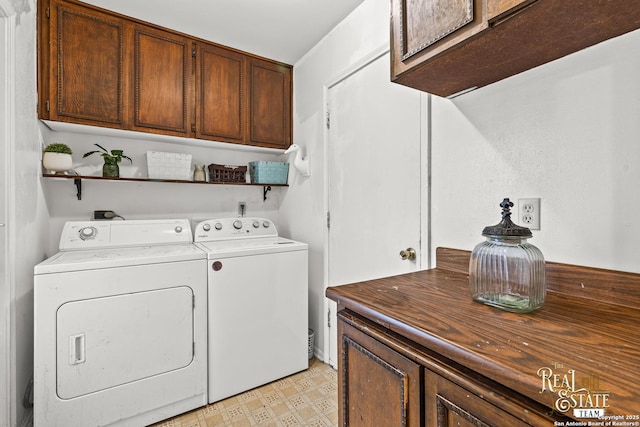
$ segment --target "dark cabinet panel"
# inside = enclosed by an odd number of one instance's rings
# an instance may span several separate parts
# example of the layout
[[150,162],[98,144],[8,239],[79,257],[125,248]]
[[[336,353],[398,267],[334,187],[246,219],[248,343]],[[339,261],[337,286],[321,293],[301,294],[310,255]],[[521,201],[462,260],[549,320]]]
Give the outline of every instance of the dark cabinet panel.
[[222,141],[242,143],[245,136],[247,108],[246,89],[246,56],[234,51],[203,43],[198,43],[196,67],[196,103],[198,110],[196,118],[196,137],[203,139],[224,140]]
[[248,143],[276,148],[287,148],[291,143],[291,123],[292,73],[291,67],[258,59],[252,58],[250,62],[250,104],[249,125],[250,133]]
[[340,366],[339,379],[340,401],[340,425],[352,427],[380,426],[417,427],[421,426],[421,400],[420,393],[421,367],[415,363],[343,322],[339,322],[340,348]]
[[125,59],[126,52],[124,43],[125,26],[122,20],[97,12],[86,13],[83,8],[67,3],[57,5],[49,11],[56,24],[49,27],[50,49],[48,53],[52,59],[47,70],[54,78],[41,92],[41,111],[47,119],[110,127],[126,126],[125,99],[127,69]]
[[190,120],[193,101],[191,88],[192,71],[191,67],[192,61],[191,40],[138,25],[134,29],[134,103],[134,113],[133,130],[155,132],[180,136],[188,136],[191,131]]

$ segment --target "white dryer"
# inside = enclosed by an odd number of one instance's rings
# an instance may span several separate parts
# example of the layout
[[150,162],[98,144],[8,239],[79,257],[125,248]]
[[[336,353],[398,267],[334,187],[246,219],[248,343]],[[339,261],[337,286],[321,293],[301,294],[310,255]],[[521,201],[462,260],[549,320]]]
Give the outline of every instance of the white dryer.
[[34,267],[34,287],[35,345],[34,364],[34,427],[73,426],[143,426],[207,404],[206,254],[194,245],[189,220],[178,220],[66,222],[61,236],[59,253]]
[[209,355],[208,395],[211,403],[281,378],[308,368],[308,245],[278,236],[276,228],[271,221],[259,218],[225,218],[202,221],[194,227],[195,243],[208,253],[208,309]]

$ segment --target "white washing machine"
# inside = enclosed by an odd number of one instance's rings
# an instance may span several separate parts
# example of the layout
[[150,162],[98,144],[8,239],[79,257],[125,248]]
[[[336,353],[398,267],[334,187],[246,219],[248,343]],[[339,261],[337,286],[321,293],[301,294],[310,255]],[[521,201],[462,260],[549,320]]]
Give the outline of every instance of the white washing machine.
[[278,236],[276,228],[271,221],[258,218],[224,218],[200,222],[194,228],[194,240],[208,255],[208,312],[209,352],[208,396],[211,403],[273,381],[308,368],[308,245]]
[[66,222],[62,233],[59,253],[34,267],[34,288],[35,344],[34,365],[34,423],[35,427],[72,426],[143,426],[207,404],[207,344],[206,323],[207,267],[206,254],[193,244],[189,220],[173,220],[99,221]]

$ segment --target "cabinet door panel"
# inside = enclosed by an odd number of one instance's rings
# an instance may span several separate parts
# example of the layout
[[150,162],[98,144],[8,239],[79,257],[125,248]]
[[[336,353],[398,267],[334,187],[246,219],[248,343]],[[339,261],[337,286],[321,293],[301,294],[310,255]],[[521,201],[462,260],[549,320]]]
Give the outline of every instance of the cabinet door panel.
[[352,427],[367,426],[401,426],[416,427],[421,425],[421,404],[420,391],[421,369],[417,364],[352,327],[339,321],[340,347],[339,374],[339,387],[341,391],[340,410],[340,425]]
[[488,25],[485,18],[486,8],[483,0],[417,0],[409,2],[402,0],[391,0],[392,15],[391,26],[392,80],[412,67],[425,61],[441,53],[485,29]]
[[232,142],[242,142],[244,136],[246,112],[246,77],[245,72],[246,56],[237,52],[210,45],[199,43],[198,47],[196,77],[197,103],[196,138],[211,139]]
[[[485,399],[426,369],[424,375],[426,425],[441,427],[465,426],[486,427],[520,427],[529,425],[490,403]],[[486,390],[485,396],[492,396],[492,390]],[[513,408],[515,414],[519,409]],[[548,423],[548,419],[540,422]]]
[[192,98],[191,93],[191,42],[187,39],[165,32],[161,32],[137,25],[134,35],[134,130],[140,130],[186,136],[190,131],[190,122]]
[[51,94],[50,119],[113,127],[124,125],[124,49],[123,44],[124,30],[122,21],[113,17],[93,11],[89,14],[84,8],[73,5],[52,6],[51,27],[51,37],[54,41],[51,45],[51,59],[52,75],[57,75],[57,82],[50,84]]
[[251,59],[250,64],[250,117],[250,131],[249,144],[278,148],[287,148],[291,142],[291,105],[292,89],[291,68],[286,66],[255,59]]

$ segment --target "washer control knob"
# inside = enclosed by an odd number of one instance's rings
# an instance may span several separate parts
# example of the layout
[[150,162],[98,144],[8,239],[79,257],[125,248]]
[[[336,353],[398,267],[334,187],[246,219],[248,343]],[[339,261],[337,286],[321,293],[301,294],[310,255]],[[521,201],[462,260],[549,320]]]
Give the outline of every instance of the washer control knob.
[[218,229],[218,231],[222,229],[223,227],[221,223],[216,223],[214,226],[217,231]]
[[181,233],[183,230],[184,229],[180,226],[176,226],[175,229],[174,229],[177,234]]
[[86,240],[95,238],[97,234],[97,229],[94,227],[90,226],[88,227],[83,227],[83,228],[79,230],[79,236],[81,240]]
[[259,228],[260,224],[259,221],[254,221],[253,223],[253,227],[255,228]]
[[241,229],[243,225],[241,221],[239,220],[235,220],[233,223],[233,227],[238,230],[240,230]]
[[268,221],[264,221],[263,223],[263,227],[265,228],[269,228],[270,226],[270,222]]
[[211,230],[211,227],[209,223],[205,223],[204,225],[203,223],[203,230],[207,232]]

